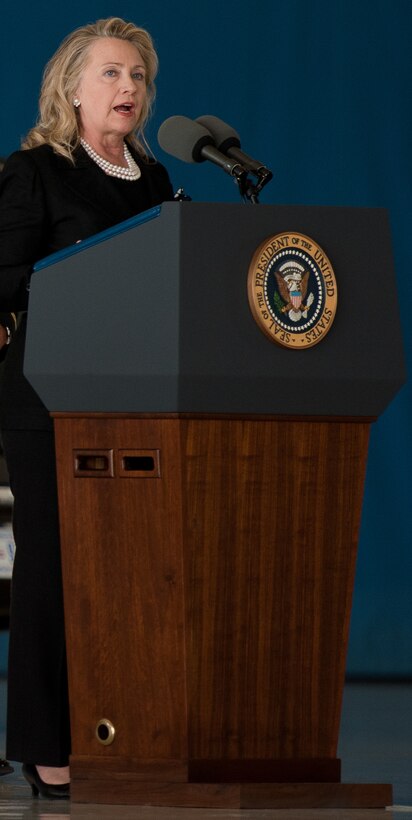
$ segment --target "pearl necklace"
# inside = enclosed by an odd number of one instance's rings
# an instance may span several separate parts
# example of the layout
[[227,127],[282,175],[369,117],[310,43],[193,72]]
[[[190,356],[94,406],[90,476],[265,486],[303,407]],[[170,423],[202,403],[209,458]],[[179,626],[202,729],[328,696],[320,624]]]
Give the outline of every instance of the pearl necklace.
[[124,155],[128,168],[114,164],[106,160],[102,157],[82,138],[80,139],[81,145],[93,161],[107,174],[114,177],[130,181],[134,181],[140,178],[141,174],[140,169],[133,158],[125,142],[124,143]]

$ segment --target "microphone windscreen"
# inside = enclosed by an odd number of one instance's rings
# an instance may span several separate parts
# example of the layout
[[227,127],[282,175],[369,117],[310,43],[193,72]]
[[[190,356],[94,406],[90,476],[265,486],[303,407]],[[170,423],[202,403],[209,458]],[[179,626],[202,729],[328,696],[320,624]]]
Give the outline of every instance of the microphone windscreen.
[[201,149],[206,145],[214,145],[214,140],[209,131],[202,125],[187,117],[179,115],[175,115],[164,121],[160,127],[158,133],[158,141],[161,148],[168,153],[175,157],[186,162],[199,162],[205,158],[201,156]]
[[217,117],[212,115],[203,115],[195,120],[195,121],[205,127],[210,133],[214,139],[217,148],[224,152],[233,147],[240,148],[240,138],[237,132],[229,125]]

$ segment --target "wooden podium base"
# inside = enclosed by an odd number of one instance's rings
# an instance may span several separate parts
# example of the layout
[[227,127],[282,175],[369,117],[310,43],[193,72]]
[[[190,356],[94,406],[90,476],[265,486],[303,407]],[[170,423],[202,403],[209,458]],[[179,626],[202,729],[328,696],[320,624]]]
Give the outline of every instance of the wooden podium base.
[[55,417],[72,734],[72,799],[76,802],[217,808],[382,807],[391,803],[390,785],[340,784],[340,761],[336,758],[354,574],[370,423],[335,421],[124,417],[123,416]]
[[392,803],[392,786],[388,784],[354,784],[335,782],[310,783],[300,782],[240,782],[226,783],[180,782],[154,779],[142,781],[138,773],[118,769],[118,761],[115,765],[116,770],[109,771],[106,760],[101,768],[102,760],[73,758],[71,762],[71,798],[73,803],[86,803],[120,805],[144,805],[164,807],[173,807],[231,809],[253,809],[344,808],[351,809],[384,808]]

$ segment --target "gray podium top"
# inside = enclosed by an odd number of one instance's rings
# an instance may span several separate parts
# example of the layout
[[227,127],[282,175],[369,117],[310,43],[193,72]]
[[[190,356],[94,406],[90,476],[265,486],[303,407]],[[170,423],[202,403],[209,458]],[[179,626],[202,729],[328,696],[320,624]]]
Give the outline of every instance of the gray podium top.
[[[164,203],[158,217],[69,254],[33,274],[31,286],[25,364],[25,374],[50,411],[157,413],[199,413],[379,416],[406,379],[387,213],[384,209],[178,203]],[[291,231],[310,235],[320,244],[332,262],[338,285],[338,310],[328,335],[317,346],[297,351],[278,346],[263,334],[252,317],[247,296],[247,277],[250,261],[259,244],[269,236]]]

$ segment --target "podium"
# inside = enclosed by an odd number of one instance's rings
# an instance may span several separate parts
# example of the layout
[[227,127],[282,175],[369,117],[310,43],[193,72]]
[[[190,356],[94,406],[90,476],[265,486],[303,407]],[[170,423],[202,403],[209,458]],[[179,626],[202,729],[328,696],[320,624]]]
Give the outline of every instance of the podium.
[[[382,413],[405,379],[387,213],[381,209],[165,203],[152,219],[55,259],[32,277],[24,371],[55,419],[72,732],[72,798],[75,802],[224,808],[377,807],[391,804],[390,784],[342,784],[337,750],[352,595],[370,425]],[[333,261],[339,292],[336,318],[324,341],[306,350],[289,351],[267,339],[253,318],[247,298],[247,270],[257,247],[270,235],[293,230],[315,238]]]

